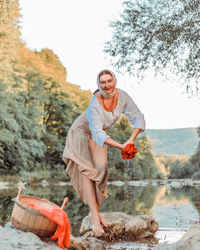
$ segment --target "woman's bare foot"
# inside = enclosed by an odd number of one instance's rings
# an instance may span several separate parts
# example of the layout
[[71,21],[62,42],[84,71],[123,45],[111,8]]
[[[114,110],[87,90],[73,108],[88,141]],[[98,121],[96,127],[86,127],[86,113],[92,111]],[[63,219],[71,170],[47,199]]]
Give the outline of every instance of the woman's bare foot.
[[93,221],[92,224],[93,224],[92,229],[94,233],[103,234],[104,234],[104,231],[99,222],[95,221]]
[[99,214],[100,221],[101,223],[104,227],[107,227],[111,224],[106,220]]
[[99,217],[95,217],[90,214],[92,213],[89,213],[89,216],[91,220],[92,225],[92,229],[94,233],[96,233],[103,234],[104,232],[104,231],[101,225]]

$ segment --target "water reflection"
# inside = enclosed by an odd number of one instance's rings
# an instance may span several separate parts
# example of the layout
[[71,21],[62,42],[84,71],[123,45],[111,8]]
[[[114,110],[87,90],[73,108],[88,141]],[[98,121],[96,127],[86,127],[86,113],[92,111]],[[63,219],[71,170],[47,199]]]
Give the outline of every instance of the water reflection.
[[[166,185],[162,186],[149,184],[144,186],[112,185],[108,185],[108,197],[102,205],[100,211],[104,212],[111,211],[120,211],[134,215],[143,214],[149,214],[155,217],[158,222],[160,227],[175,228],[186,228],[192,224],[199,222],[199,217],[200,207],[194,205],[199,201],[200,190],[200,186],[192,187],[171,188]],[[44,187],[32,185],[34,186],[27,186],[22,193],[25,195],[31,195],[49,200],[59,205],[62,204],[64,197],[69,197],[69,203],[67,204],[66,211],[68,214],[73,234],[78,237],[79,233],[79,229],[83,217],[87,215],[89,211],[87,206],[83,204],[77,196],[72,187],[68,185],[65,186],[51,185]],[[0,217],[1,225],[4,225],[9,220],[14,203],[15,202],[11,200],[16,196],[18,191],[16,187],[13,186],[8,189],[4,189],[0,190]]]
[[192,187],[187,186],[187,187],[176,188],[164,187],[161,188],[155,201],[153,208],[153,212],[154,216],[159,222],[160,227],[181,228],[187,228],[191,225],[195,224],[199,224],[199,220],[200,208],[199,206],[197,206],[199,198],[200,192],[200,186]]

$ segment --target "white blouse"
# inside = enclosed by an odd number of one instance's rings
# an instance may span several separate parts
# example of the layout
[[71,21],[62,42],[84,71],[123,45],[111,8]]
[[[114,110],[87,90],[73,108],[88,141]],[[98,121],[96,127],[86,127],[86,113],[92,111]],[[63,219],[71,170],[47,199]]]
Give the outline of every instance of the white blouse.
[[97,99],[96,95],[93,96],[90,102],[88,109],[86,110],[87,118],[89,123],[89,127],[91,131],[92,135],[92,139],[99,145],[103,148],[105,140],[109,137],[104,130],[110,127],[117,121],[121,114],[122,114],[126,115],[133,127],[142,129],[142,133],[145,129],[145,123],[144,116],[140,111],[137,106],[129,95],[124,91],[120,89],[118,89],[118,102],[115,108],[112,112],[109,112],[103,109],[103,108]]

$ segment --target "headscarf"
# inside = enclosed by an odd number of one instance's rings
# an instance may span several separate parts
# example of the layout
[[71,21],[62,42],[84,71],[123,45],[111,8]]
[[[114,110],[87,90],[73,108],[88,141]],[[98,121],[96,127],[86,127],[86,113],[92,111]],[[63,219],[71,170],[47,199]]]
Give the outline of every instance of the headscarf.
[[[109,70],[105,69],[101,71],[100,71],[98,75],[97,76],[97,83],[98,89],[105,99],[106,98],[113,97],[115,94],[116,90],[116,86],[117,80],[113,72]],[[113,77],[114,81],[114,90],[111,94],[105,93],[102,89],[100,85],[99,79],[99,75],[100,76],[102,72],[103,72],[105,71],[109,72],[109,74]]]

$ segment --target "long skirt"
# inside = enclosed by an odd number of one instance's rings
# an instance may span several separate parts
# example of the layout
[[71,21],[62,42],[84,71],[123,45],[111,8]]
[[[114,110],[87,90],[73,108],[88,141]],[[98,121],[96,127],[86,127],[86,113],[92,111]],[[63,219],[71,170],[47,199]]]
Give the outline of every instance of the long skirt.
[[107,146],[100,147],[95,141],[91,139],[91,131],[89,130],[89,126],[85,112],[79,116],[68,131],[63,157],[67,166],[66,170],[71,178],[71,183],[77,193],[82,201],[87,204],[86,196],[84,195],[83,184],[84,179],[83,176],[87,176],[90,180],[94,181],[97,201],[99,207],[107,195],[107,182],[108,178],[107,161]]

